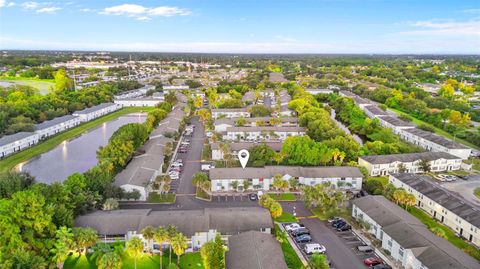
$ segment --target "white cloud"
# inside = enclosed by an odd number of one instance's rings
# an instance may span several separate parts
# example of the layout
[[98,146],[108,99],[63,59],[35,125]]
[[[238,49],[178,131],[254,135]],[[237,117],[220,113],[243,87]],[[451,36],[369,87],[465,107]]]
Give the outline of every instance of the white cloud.
[[445,20],[435,20],[419,21],[407,23],[407,25],[415,29],[407,31],[397,33],[397,34],[410,35],[425,35],[448,36],[480,36],[480,20],[476,19],[476,20],[463,21]]
[[11,2],[7,3],[6,7],[12,7],[16,5],[14,2]]
[[92,12],[95,10],[88,8],[83,8],[79,10],[82,12]]
[[4,0],[0,0],[0,8],[5,6],[6,5],[6,1]]
[[36,13],[43,13],[54,14],[58,11],[62,9],[58,7],[44,7],[46,8],[41,8],[37,10],[36,9]]
[[36,9],[39,7],[39,3],[35,2],[31,2],[32,1],[28,2],[24,2],[21,4],[22,8],[31,10]]
[[480,8],[471,8],[473,9],[468,9],[462,10],[462,12],[472,14],[480,14]]
[[186,16],[191,14],[191,10],[176,7],[168,6],[162,6],[150,8],[135,4],[123,4],[119,5],[105,8],[99,13],[105,15],[114,15],[132,17],[142,21],[150,20],[151,18],[156,16],[161,17]]

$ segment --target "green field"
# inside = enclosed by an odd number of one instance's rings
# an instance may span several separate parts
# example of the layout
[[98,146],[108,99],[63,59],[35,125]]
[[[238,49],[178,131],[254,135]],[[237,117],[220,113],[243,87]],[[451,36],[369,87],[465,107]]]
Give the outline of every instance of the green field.
[[[92,258],[92,254],[82,255],[74,254],[68,258],[64,265],[64,269],[93,269],[97,268],[95,262]],[[187,253],[181,256],[180,261],[180,269],[200,269],[204,268],[202,264],[201,259],[199,252],[193,253]],[[160,268],[159,255],[151,254],[144,254],[137,260],[137,269],[156,269]],[[125,253],[123,256],[123,263],[122,268],[127,269],[134,269],[134,259]],[[168,264],[168,251],[163,256],[163,268],[169,268]],[[177,260],[175,254],[172,254],[172,265],[170,268],[177,268],[176,265]]]
[[[435,133],[441,136],[454,140],[454,136],[447,132],[428,123],[413,117],[412,115],[403,112],[392,108],[388,108],[388,110],[392,111],[399,115],[404,115],[408,116],[412,118],[412,122],[418,126],[423,124],[427,126],[431,127],[434,129]],[[478,150],[480,150],[480,147],[477,146],[465,140],[459,138],[455,138],[455,141]]]
[[268,195],[272,198],[277,201],[296,201],[296,198],[294,193],[269,193]]
[[416,207],[412,207],[408,209],[410,213],[417,218],[429,228],[436,227],[440,228],[445,231],[445,235],[448,241],[474,258],[480,261],[480,250],[466,242],[462,239],[457,236],[451,229],[437,222],[431,217],[426,213]]
[[478,188],[475,188],[474,193],[476,197],[480,199],[480,187],[476,187]]
[[160,194],[153,192],[151,192],[148,197],[147,200],[147,202],[152,203],[175,203],[176,197],[175,193]]
[[44,95],[48,93],[49,89],[55,85],[54,81],[53,79],[49,80],[44,80],[31,78],[13,77],[2,77],[1,79],[0,77],[0,81],[4,81],[13,82],[16,84],[21,85],[32,86],[30,87],[37,88],[40,92],[40,93]]
[[291,222],[297,222],[298,220],[297,218],[290,213],[286,212],[283,212],[281,216],[277,218],[274,219],[275,221],[280,222],[286,222],[284,223]]
[[64,141],[71,139],[83,133],[88,130],[106,122],[113,120],[123,115],[131,113],[147,111],[151,110],[154,108],[134,107],[129,107],[127,108],[123,108],[119,110],[102,117],[89,122],[84,123],[74,128],[59,134],[44,141],[34,146],[17,153],[6,158],[0,161],[0,172],[4,172],[10,170],[19,164],[27,161],[34,157],[50,150],[60,144]]

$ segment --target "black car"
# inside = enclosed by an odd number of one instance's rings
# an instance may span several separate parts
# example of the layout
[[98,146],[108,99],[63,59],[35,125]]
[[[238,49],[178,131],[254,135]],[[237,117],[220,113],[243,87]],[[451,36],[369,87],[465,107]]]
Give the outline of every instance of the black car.
[[295,237],[295,241],[298,243],[308,243],[312,241],[312,237],[311,239],[310,235],[304,234],[305,235],[301,235],[297,237]]
[[298,236],[307,234],[310,235],[310,233],[308,229],[306,228],[298,228],[300,229],[293,230],[291,233],[293,237],[297,237]]
[[346,224],[340,227],[337,227],[337,231],[346,231],[351,230],[352,227],[348,224]]
[[250,193],[252,194],[249,194],[249,197],[250,201],[257,201],[258,199],[258,195],[254,193]]
[[332,225],[334,228],[338,228],[343,226],[347,223],[345,221],[341,220],[342,221],[338,221],[332,224]]

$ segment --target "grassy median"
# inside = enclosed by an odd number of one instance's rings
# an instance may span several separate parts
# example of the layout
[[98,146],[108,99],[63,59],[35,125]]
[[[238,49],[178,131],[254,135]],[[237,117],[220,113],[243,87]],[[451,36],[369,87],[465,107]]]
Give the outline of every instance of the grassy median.
[[19,164],[27,161],[36,156],[46,152],[52,149],[64,141],[71,139],[99,125],[117,118],[124,115],[137,112],[148,112],[154,108],[136,107],[127,107],[114,112],[89,122],[84,123],[74,128],[61,133],[46,140],[34,146],[10,156],[0,161],[0,172],[5,172],[13,168]]

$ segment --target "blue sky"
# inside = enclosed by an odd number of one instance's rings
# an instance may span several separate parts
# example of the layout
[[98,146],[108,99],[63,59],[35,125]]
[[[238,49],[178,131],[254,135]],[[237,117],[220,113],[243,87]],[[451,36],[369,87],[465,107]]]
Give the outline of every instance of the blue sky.
[[268,53],[469,53],[480,54],[480,1],[456,0],[310,0],[190,0],[144,1],[92,0],[36,1],[0,0],[0,49],[106,50],[127,51]]

